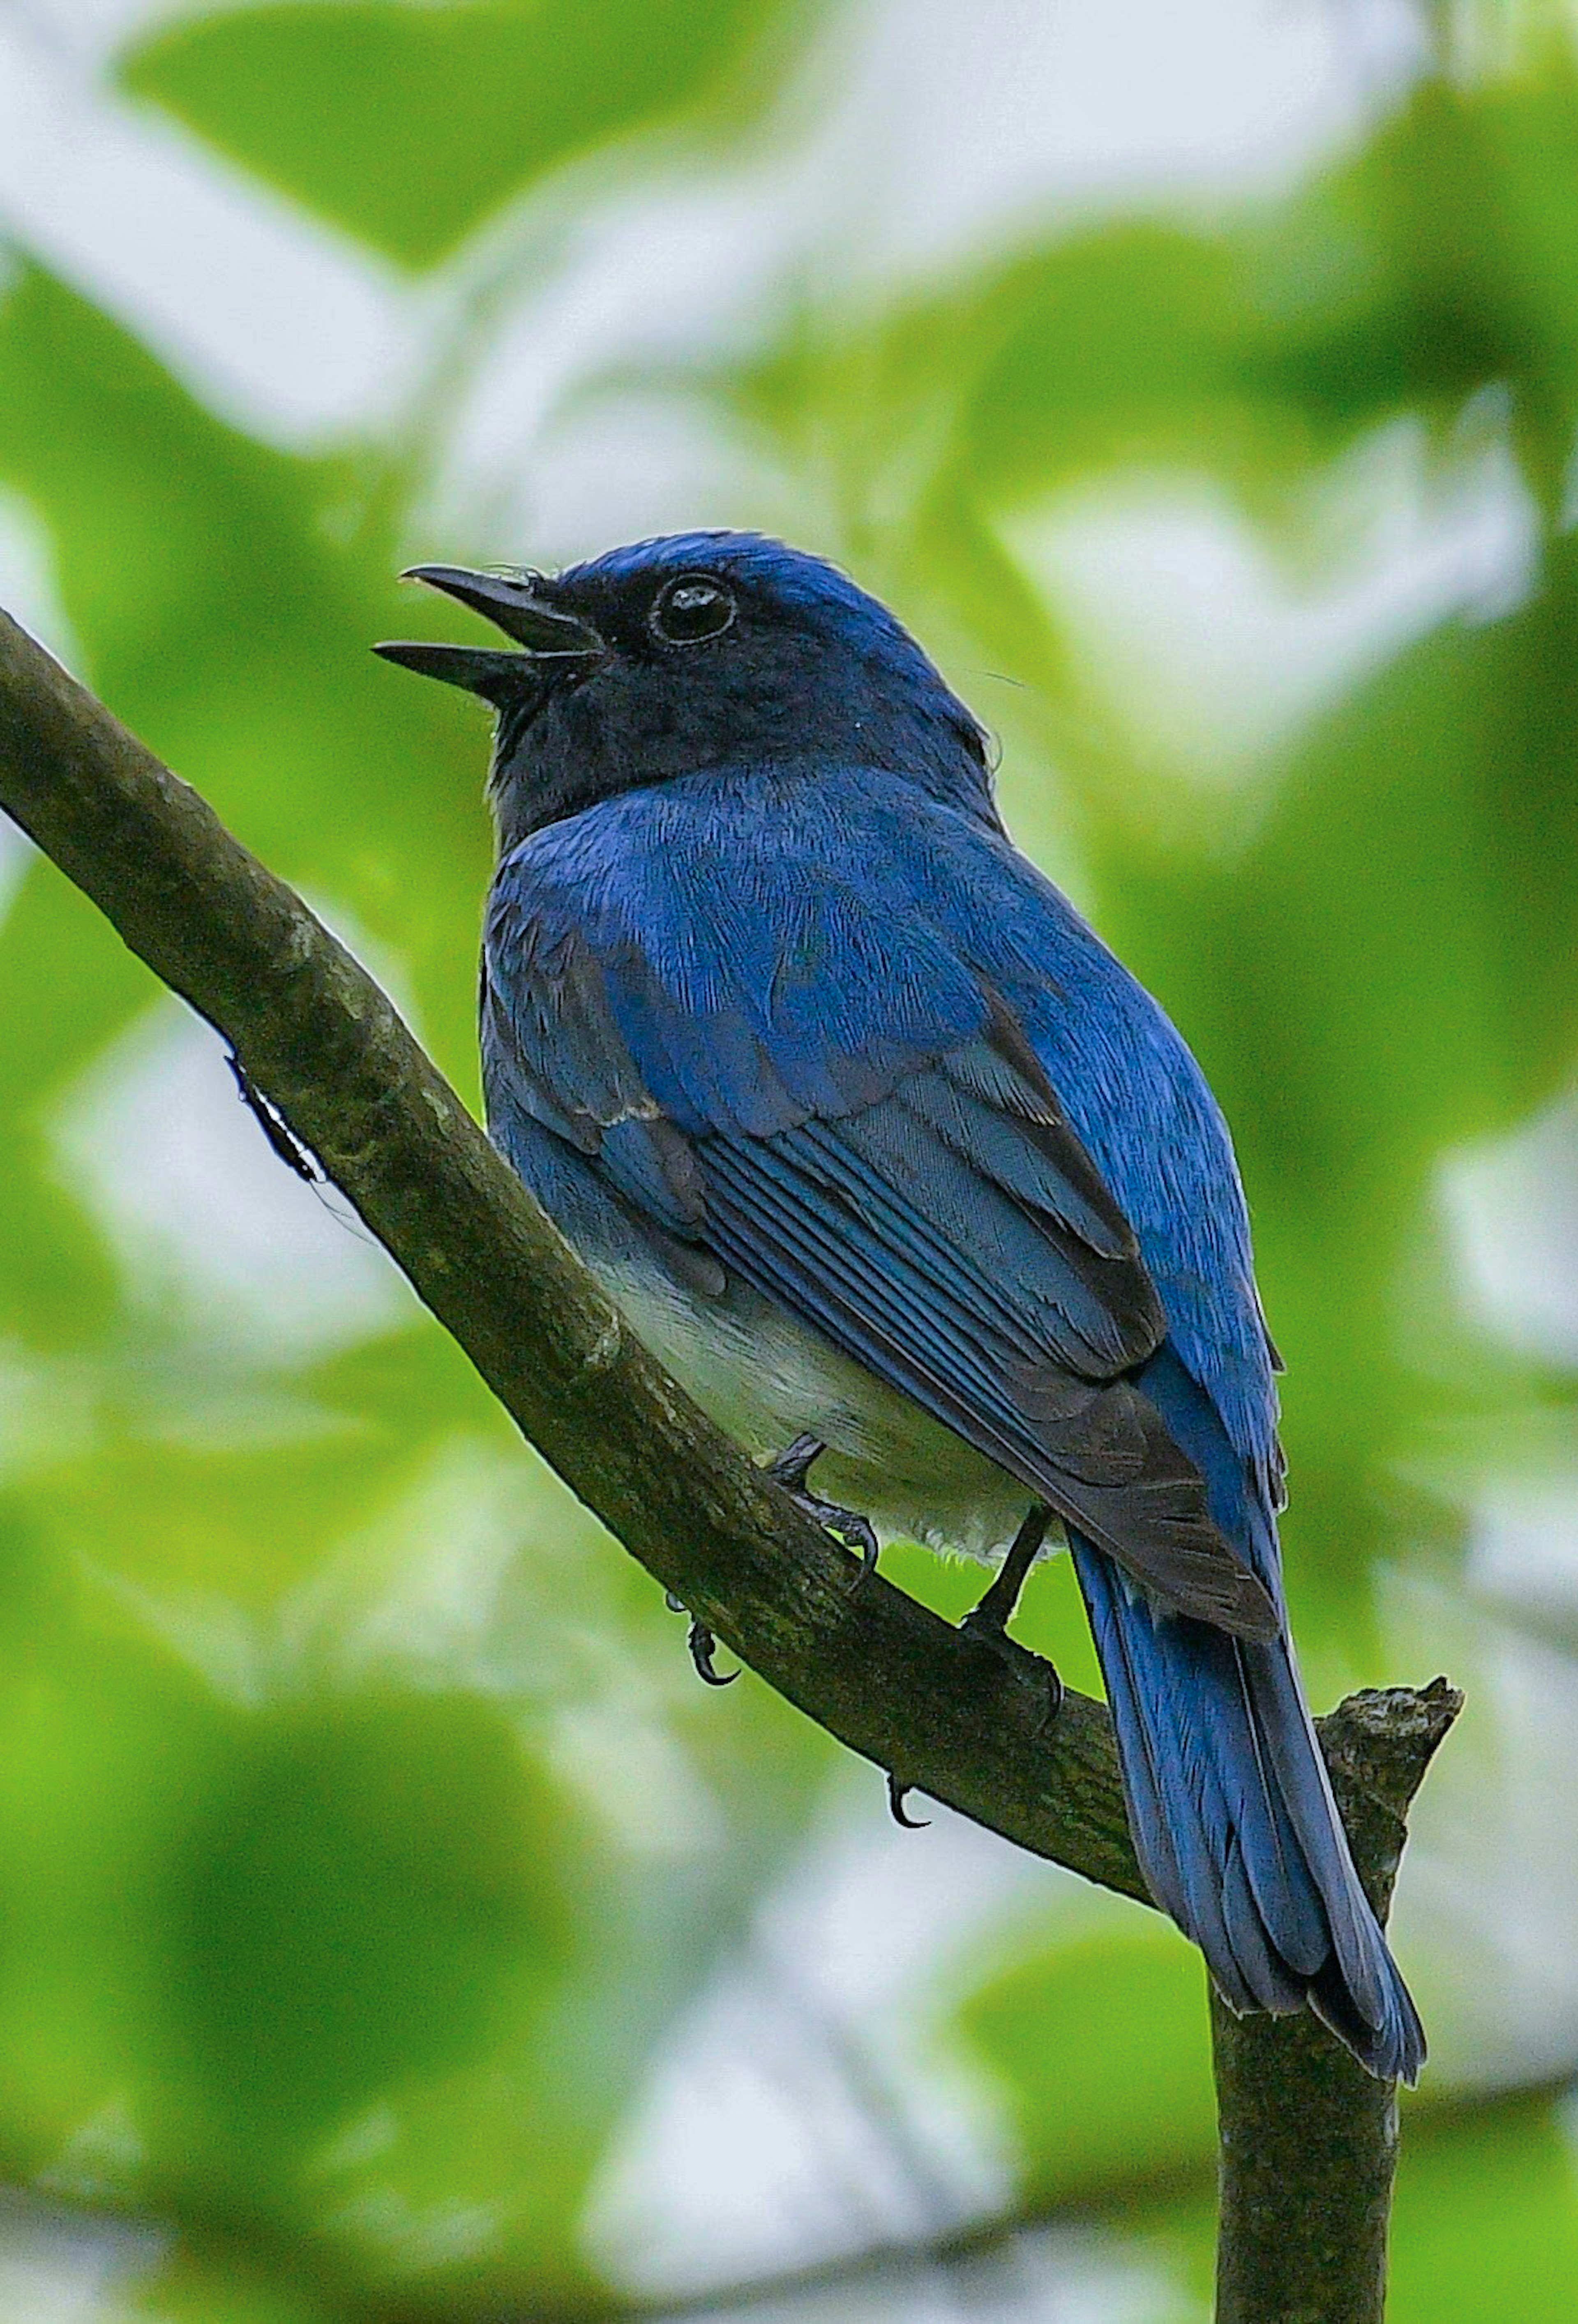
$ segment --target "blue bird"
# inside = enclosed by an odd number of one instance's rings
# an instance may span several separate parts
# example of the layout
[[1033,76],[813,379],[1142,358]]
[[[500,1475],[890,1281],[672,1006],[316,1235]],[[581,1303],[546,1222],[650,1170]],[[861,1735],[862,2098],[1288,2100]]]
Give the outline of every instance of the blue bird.
[[1007,837],[995,805],[985,733],[894,616],[831,566],[757,535],[702,531],[619,549],[554,577],[419,567],[415,576],[489,618],[513,647],[381,646],[389,659],[482,696],[497,713],[491,783],[500,854],[486,918],[480,1003],[488,1122],[500,1148],[650,1344],[720,1425],[852,1541],[899,1536],[1005,1564],[982,1624],[1001,1623],[1052,1517],[1066,1532],[1106,1679],[1138,1858],[1157,1900],[1200,1947],[1223,1997],[1237,2011],[1313,2009],[1372,2074],[1414,2081],[1426,2052],[1420,2023],[1356,1877],[1300,1685],[1280,1582],[1277,1366],[1254,1286],[1246,1211],[1226,1127],[1196,1063],[1165,1014]]

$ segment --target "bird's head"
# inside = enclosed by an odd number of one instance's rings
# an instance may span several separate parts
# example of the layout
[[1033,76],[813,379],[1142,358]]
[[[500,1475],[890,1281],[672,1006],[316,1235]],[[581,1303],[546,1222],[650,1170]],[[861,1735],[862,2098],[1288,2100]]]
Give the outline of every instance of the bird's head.
[[721,531],[677,535],[618,549],[555,576],[419,566],[409,574],[482,614],[514,642],[511,650],[396,642],[376,648],[385,658],[482,696],[498,714],[491,788],[505,847],[534,830],[620,792],[686,776],[761,766],[864,766],[897,771],[957,805],[992,814],[985,733],[895,618],[830,564],[759,536]]

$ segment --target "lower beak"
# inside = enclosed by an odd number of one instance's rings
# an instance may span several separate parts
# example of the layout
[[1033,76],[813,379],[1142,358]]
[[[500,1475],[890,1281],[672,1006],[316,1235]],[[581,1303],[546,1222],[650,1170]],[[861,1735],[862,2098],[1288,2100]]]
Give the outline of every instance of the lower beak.
[[418,580],[445,594],[492,622],[524,650],[513,652],[412,641],[380,643],[372,649],[383,658],[421,674],[455,685],[493,701],[515,688],[533,667],[563,670],[602,659],[606,648],[588,623],[543,601],[532,578],[440,566],[411,567],[401,578]]

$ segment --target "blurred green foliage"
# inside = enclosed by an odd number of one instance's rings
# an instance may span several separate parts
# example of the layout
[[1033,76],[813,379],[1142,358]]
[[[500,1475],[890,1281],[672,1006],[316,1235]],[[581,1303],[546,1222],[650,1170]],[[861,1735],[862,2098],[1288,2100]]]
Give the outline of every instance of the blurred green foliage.
[[[1254,1208],[1266,1302],[1289,1363],[1290,1587],[1315,1691],[1431,1671],[1388,1666],[1387,1590],[1427,1592],[1461,1576],[1469,1471],[1533,1440],[1572,1449],[1572,1375],[1479,1329],[1454,1288],[1438,1211],[1443,1156],[1522,1122],[1567,1085],[1578,1050],[1578,563],[1565,523],[1578,383],[1578,71],[1554,34],[1495,74],[1426,77],[1350,153],[1294,193],[1184,223],[1159,210],[1022,238],[923,282],[774,305],[751,346],[647,369],[804,508],[809,533],[893,600],[1003,731],[1009,815],[1186,1028],[1234,1121]],[[592,2297],[586,2209],[647,2078],[799,1856],[838,1765],[830,1745],[749,1681],[717,1701],[694,1687],[657,1594],[518,1445],[443,1336],[404,1305],[333,1348],[277,1345],[118,1230],[61,1137],[160,999],[105,927],[47,866],[30,868],[0,927],[0,2169],[62,2198],[176,2219],[179,2239],[139,2282],[140,2313],[230,2319],[371,2314],[390,2283],[455,2317]],[[366,644],[431,616],[395,602],[391,576],[410,555],[492,551],[420,530],[438,410],[327,455],[287,455],[216,420],[121,326],[23,256],[0,292],[0,484],[37,515],[87,678],[272,865],[339,915],[393,976],[445,1070],[473,1091],[472,947],[488,858],[470,706],[390,676]],[[700,162],[747,149],[826,12],[809,6],[353,3],[183,15],[124,55],[122,86],[369,250],[423,275],[506,226],[538,187],[638,188],[660,152]],[[1128,477],[1206,479],[1281,571],[1317,587],[1342,559],[1327,513],[1358,453],[1403,429],[1432,489],[1500,456],[1537,544],[1518,602],[1391,646],[1239,782],[1206,788],[1091,659],[1077,620],[1022,550],[1026,524]],[[1025,2201],[1106,2216],[1160,2261],[1181,2319],[1206,2296],[1211,2116],[1198,1963],[1170,1932],[1125,1911],[1089,1925],[1050,1895],[921,2007],[997,2109]],[[1395,2318],[1566,2317],[1578,2259],[1571,2153],[1550,2098],[1420,2120],[1399,2201]],[[1026,1632],[1081,1685],[1094,1675],[1073,1596],[1050,1573],[1032,1589]],[[1418,1935],[1426,2000],[1449,2024],[1463,1966],[1446,1924]],[[972,1580],[901,1549],[894,1578],[957,1611]],[[463,300],[434,369],[454,386],[477,352]],[[526,236],[512,284],[554,263]],[[1197,2166],[1200,2193],[1155,2191]]]
[[[786,0],[655,0],[642,8],[588,11],[582,23],[566,25],[563,11],[528,0],[467,0],[451,6],[410,5],[409,0],[351,0],[330,8],[289,0],[284,4],[182,19],[146,39],[125,60],[125,87],[151,98],[284,191],[407,266],[423,269],[440,260],[511,195],[554,167],[613,140],[688,114],[693,137],[723,119],[738,133],[744,109],[771,88],[775,20],[809,14]],[[346,135],[346,92],[354,92],[361,119]]]

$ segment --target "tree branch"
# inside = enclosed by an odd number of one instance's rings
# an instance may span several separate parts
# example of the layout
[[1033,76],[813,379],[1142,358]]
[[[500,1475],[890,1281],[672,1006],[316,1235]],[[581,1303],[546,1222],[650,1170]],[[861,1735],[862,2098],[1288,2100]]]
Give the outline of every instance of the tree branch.
[[[1044,1690],[858,1565],[729,1446],[636,1339],[425,1055],[379,987],[298,898],[232,837],[209,808],[5,615],[0,613],[0,803],[110,919],[129,946],[228,1039],[250,1078],[319,1160],[529,1439],[641,1563],[774,1687],[852,1749],[1031,1851],[1142,1902],[1106,1708],[1070,1692],[1050,1733],[1041,1733]],[[1326,1747],[1368,1877],[1388,1886],[1402,1840],[1400,1809],[1376,1840],[1365,1803],[1410,1797],[1424,1767],[1412,1739],[1413,1697],[1399,1691],[1378,1714],[1360,1697],[1326,1723]],[[1244,2060],[1280,2058],[1289,2039],[1307,2043],[1335,2089],[1373,2088],[1318,2029],[1251,2018],[1233,2033]],[[1224,2135],[1232,2145],[1240,2096],[1275,2109],[1277,2066],[1224,2078]],[[1346,2319],[1371,2311],[1331,2307],[1307,2313]],[[1445,1732],[1451,1715],[1440,1695],[1430,1715]],[[1298,2178],[1283,2187],[1283,2209],[1298,2208]],[[1377,2116],[1365,2135],[1378,2152],[1384,2126]],[[1303,2115],[1291,2107],[1288,2135],[1298,2141]]]
[[14,624],[0,614],[0,803],[110,919],[128,945],[231,1042],[249,1077],[332,1176],[530,1441],[643,1565],[775,1688],[858,1752],[1031,1849],[1133,1896],[1142,1896],[1105,1711],[1070,1695],[1050,1737],[1040,1737],[1045,1692],[861,1566],[729,1444],[641,1345],[423,1052],[383,992],[296,895],[234,840],[206,805]]
[[[1213,1988],[1211,2012],[1220,2145],[1216,2324],[1380,2324],[1385,2307],[1387,2236],[1398,2148],[1397,2089],[1369,2077],[1309,2014],[1280,2020],[1234,2017]],[[1406,1836],[1406,1812],[1462,1705],[1462,1696],[1440,1678],[1421,1692],[1396,1689],[1355,1695],[1320,1726],[1322,1741],[1367,1893],[1384,1925]]]

